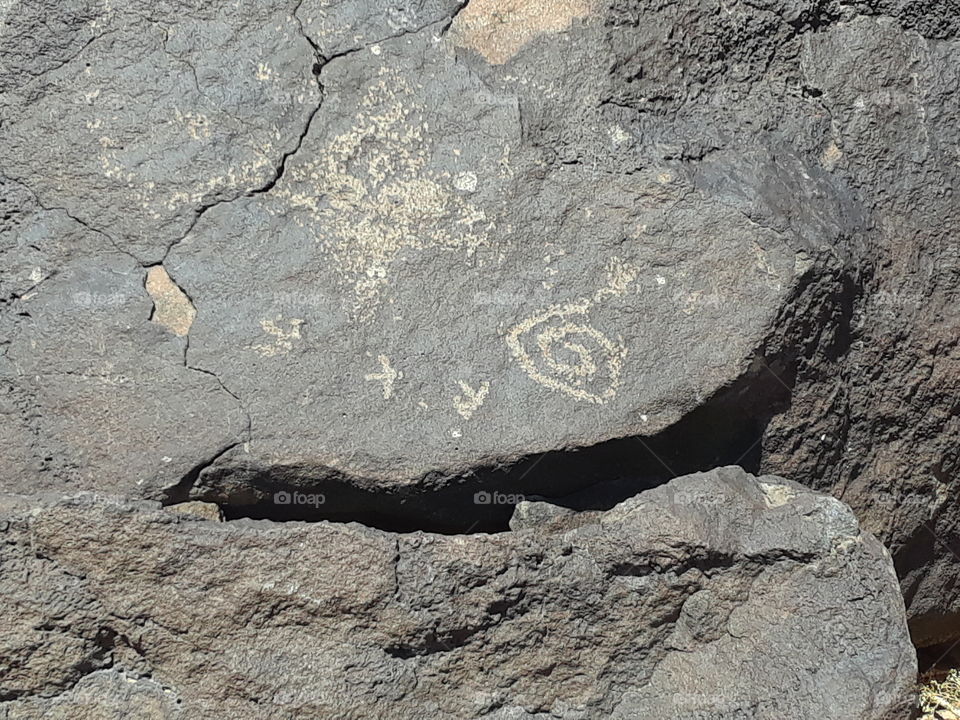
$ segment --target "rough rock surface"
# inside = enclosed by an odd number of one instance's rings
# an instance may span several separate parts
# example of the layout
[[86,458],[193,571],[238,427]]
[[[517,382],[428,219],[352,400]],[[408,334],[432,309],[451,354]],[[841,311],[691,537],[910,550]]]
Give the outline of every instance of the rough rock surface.
[[296,2],[283,0],[230,2],[176,1],[115,3],[104,0],[77,0],[67,3],[7,2],[3,3],[2,62],[4,173],[30,187],[45,207],[60,207],[144,261],[159,262],[170,245],[183,235],[203,209],[268,185],[277,175],[280,158],[296,149],[305,124],[319,103],[320,91],[311,73],[315,55],[293,12]]
[[[556,40],[510,75],[474,68],[435,32],[395,38],[330,62],[321,75],[327,98],[281,180],[271,191],[210,210],[165,261],[199,309],[187,356],[191,362],[213,372],[245,402],[251,414],[251,439],[218,462],[222,467],[295,467],[308,478],[332,471],[360,486],[387,490],[566,446],[587,446],[612,437],[656,434],[751,369],[758,349],[773,332],[781,309],[812,269],[815,248],[753,223],[720,197],[705,195],[667,166],[620,169],[612,158],[598,158],[599,168],[562,160],[538,146],[539,134],[524,127],[519,95],[546,108],[551,92],[569,93],[563,82],[539,83],[544,59],[574,52],[583,66],[600,66],[600,30],[585,29],[577,45]],[[571,110],[595,107],[602,99],[594,92],[573,100]],[[612,156],[609,136],[583,145]],[[842,232],[838,227],[820,239],[828,249]]]
[[833,24],[804,39],[798,57],[807,89],[829,121],[830,141],[825,151],[833,175],[858,191],[872,221],[851,276],[855,279],[848,315],[848,349],[838,358],[814,348],[800,367],[789,411],[772,422],[764,436],[763,468],[837,495],[852,506],[863,524],[884,541],[894,554],[918,645],[960,640],[960,538],[958,534],[960,462],[960,209],[956,191],[960,169],[960,47],[957,12],[937,3],[880,3],[880,15]]
[[841,502],[772,476],[755,478],[734,467],[681,478],[631,499],[569,531],[546,523],[495,535],[390,534],[353,524],[278,524],[265,521],[214,522],[160,508],[157,504],[86,494],[44,503],[6,495],[2,503],[2,592],[7,599],[0,635],[0,718],[25,718],[418,718],[785,718],[900,720],[906,716],[916,670],[891,557]]
[[[148,266],[136,299],[157,305],[151,317],[169,332],[170,353],[182,345],[187,370],[165,366],[133,378],[143,414],[128,418],[131,434],[170,438],[169,421],[141,398],[147,393],[189,428],[193,441],[128,462],[122,450],[108,460],[76,451],[66,435],[73,426],[102,442],[115,419],[97,416],[104,403],[94,394],[76,399],[78,419],[41,426],[58,408],[42,404],[39,422],[25,416],[11,432],[14,467],[36,467],[39,457],[64,458],[49,483],[103,487],[88,478],[107,473],[111,486],[145,497],[186,496],[232,502],[263,500],[281,469],[286,487],[333,479],[364,491],[422,490],[537,453],[627,436],[654,437],[740,379],[765,376],[764,364],[791,347],[783,316],[810,286],[814,307],[831,305],[830,275],[861,220],[856,198],[816,164],[773,139],[698,176],[684,167],[681,137],[647,138],[621,107],[629,83],[609,66],[627,59],[645,32],[610,27],[614,17],[587,2],[556,2],[543,14],[522,3],[428,4],[414,14],[374,13],[370,3],[238,3],[215,10],[208,5],[127,4],[124,9],[89,1],[81,14],[35,28],[36,14],[14,7],[8,11],[4,44],[15,46],[25,25],[50,48],[33,59],[12,52],[6,63],[17,73],[2,97],[3,172],[25,201],[14,200],[14,218],[30,216],[32,226],[7,229],[13,319],[5,361],[15,396],[37,397],[29,379],[59,361],[83,362],[86,376],[103,375],[124,361],[128,332],[163,338],[134,300],[137,260]],[[223,384],[212,403],[187,386],[182,401],[145,387],[154,374],[191,377],[193,383]],[[79,277],[71,289],[45,277],[111,258],[132,268],[126,287],[120,276]],[[98,345],[96,357],[73,336],[87,331],[83,312],[61,327],[82,292],[94,296]],[[52,258],[48,249],[71,218],[90,235],[89,247]]]
[[61,210],[43,210],[21,186],[6,182],[3,191],[16,208],[4,222],[4,272],[0,295],[16,299],[4,307],[0,323],[0,461],[4,485],[23,491],[41,491],[70,487],[151,495],[176,482],[243,432],[249,422],[235,398],[211,375],[185,367],[183,341],[159,324],[149,322],[153,304],[145,289],[145,272],[141,265]]
[[[216,501],[230,514],[276,515],[270,496],[277,490],[323,491],[329,499],[319,517],[462,518],[460,530],[481,521],[469,498],[478,487],[558,495],[595,483],[597,467],[635,489],[691,469],[737,461],[838,495],[892,549],[919,644],[960,637],[960,539],[957,535],[960,253],[956,188],[960,154],[960,24],[950,2],[799,0],[653,3],[636,0],[433,0],[421,3],[305,0],[0,2],[0,489],[20,493],[90,489],[170,502]],[[579,464],[564,449],[592,447]]]

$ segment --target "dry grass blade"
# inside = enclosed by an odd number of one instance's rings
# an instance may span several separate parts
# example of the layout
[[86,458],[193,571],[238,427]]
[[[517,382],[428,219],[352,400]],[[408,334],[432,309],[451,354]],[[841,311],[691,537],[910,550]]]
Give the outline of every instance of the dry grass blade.
[[921,720],[960,720],[960,670],[951,670],[946,679],[940,682],[933,680],[922,686],[919,700],[921,708],[924,714]]

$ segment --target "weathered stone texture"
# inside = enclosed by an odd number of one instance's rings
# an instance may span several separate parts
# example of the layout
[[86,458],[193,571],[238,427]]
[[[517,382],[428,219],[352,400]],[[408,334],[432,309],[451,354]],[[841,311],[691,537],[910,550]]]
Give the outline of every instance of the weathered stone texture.
[[3,657],[0,686],[7,718],[109,717],[206,718],[522,718],[752,717],[869,718],[898,720],[906,715],[916,669],[891,558],[842,503],[774,477],[753,478],[736,467],[679,479],[620,504],[571,531],[543,525],[498,535],[446,536],[419,533],[395,535],[352,525],[206,521],[161,509],[157,505],[86,495],[38,506],[5,501],[2,591],[9,599],[2,627]]

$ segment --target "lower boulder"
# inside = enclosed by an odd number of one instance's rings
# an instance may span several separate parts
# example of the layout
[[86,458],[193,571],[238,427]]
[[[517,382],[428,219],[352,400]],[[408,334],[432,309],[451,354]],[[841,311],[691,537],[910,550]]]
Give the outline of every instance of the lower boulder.
[[417,718],[790,718],[898,720],[909,716],[917,665],[890,556],[841,502],[773,476],[755,478],[732,466],[672,480],[603,512],[576,513],[542,503],[520,503],[510,532],[486,535],[394,534],[350,524],[207,519],[154,504],[87,494],[51,500],[6,496],[0,500],[0,586],[5,608],[0,630],[0,718],[32,718]]

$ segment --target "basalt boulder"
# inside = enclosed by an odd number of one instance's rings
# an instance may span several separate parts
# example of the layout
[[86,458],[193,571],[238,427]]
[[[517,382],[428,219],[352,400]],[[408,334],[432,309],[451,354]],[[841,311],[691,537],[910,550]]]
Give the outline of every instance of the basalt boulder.
[[50,501],[4,496],[0,526],[4,616],[0,631],[0,715],[5,718],[342,718],[534,718],[743,717],[901,720],[909,715],[916,669],[895,574],[888,554],[841,502],[772,476],[756,478],[732,467],[678,479],[603,511],[576,519],[567,511],[528,513],[515,531],[489,535],[392,534],[353,524],[210,520],[190,511],[90,494]]
[[[742,460],[764,422],[789,397],[790,361],[812,333],[833,344],[846,258],[864,220],[857,196],[791,136],[818,129],[802,97],[781,98],[791,116],[779,133],[756,127],[732,153],[713,153],[721,136],[751,115],[757,126],[784,83],[759,84],[758,95],[706,122],[703,86],[653,112],[635,110],[681,71],[673,51],[656,46],[664,25],[628,21],[636,7],[587,2],[551,2],[543,13],[524,3],[426,3],[418,11],[373,10],[369,3],[128,3],[121,8],[91,1],[44,24],[33,9],[11,7],[3,36],[11,71],[2,100],[3,172],[28,198],[13,211],[39,214],[39,246],[22,226],[5,230],[13,287],[8,306],[7,376],[18,407],[33,402],[40,418],[12,437],[14,468],[52,456],[47,485],[121,488],[129,495],[172,501],[192,498],[236,506],[269,503],[273,492],[322,488],[343,513],[373,497],[425,497],[543,453],[593,446],[612,439],[699,435],[697,459],[666,463],[674,473]],[[118,437],[102,397],[83,389],[79,375],[61,376],[76,411],[64,419],[32,380],[60,364],[126,368],[130,355],[161,342],[184,359],[127,373],[143,412],[122,415],[131,437]],[[545,473],[515,472],[502,481],[518,490],[561,494],[590,484],[589,474]],[[43,263],[39,260],[69,221],[96,241]],[[105,452],[77,452],[74,432],[97,438]],[[82,274],[82,267],[125,263],[133,273]],[[648,455],[634,475],[664,474],[660,462]],[[182,445],[169,423],[178,414],[192,441]],[[44,49],[33,57],[21,48],[27,33]],[[135,443],[143,461],[127,462],[124,443]],[[711,417],[679,432],[677,426],[699,412]],[[774,53],[783,22],[764,44]],[[174,401],[175,377],[189,378]],[[143,285],[134,299],[138,261]],[[85,340],[96,337],[96,363]],[[150,391],[158,375],[166,390]]]
[[[894,553],[918,645],[953,643],[960,635],[957,512],[959,218],[956,197],[960,65],[956,14],[939,2],[642,2],[631,0],[440,0],[422,3],[298,0],[251,2],[3,2],[0,15],[0,488],[12,492],[102,490],[159,501],[217,501],[229,516],[361,519],[383,526],[453,530],[505,528],[511,507],[475,508],[476,491],[563,496],[614,476],[622,498],[676,475],[729,463],[786,476],[842,498]],[[275,504],[277,492],[323,494],[324,507]]]

